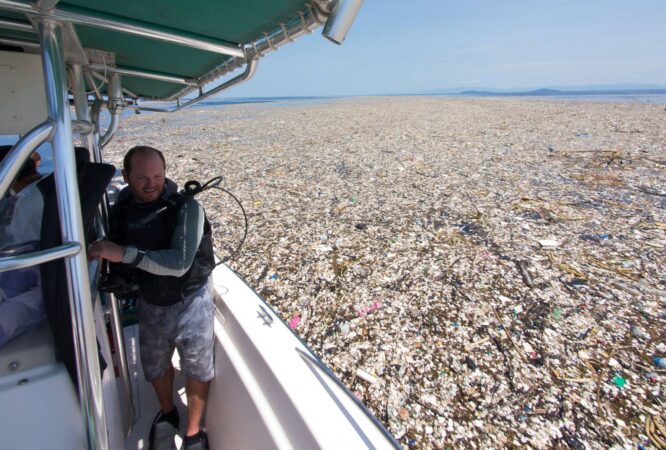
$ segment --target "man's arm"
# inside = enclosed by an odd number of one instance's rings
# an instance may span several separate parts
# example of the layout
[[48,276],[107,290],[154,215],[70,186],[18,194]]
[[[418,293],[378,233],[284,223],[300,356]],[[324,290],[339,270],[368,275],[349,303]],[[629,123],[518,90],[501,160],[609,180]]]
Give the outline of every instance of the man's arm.
[[143,250],[131,245],[125,246],[122,257],[122,263],[130,265],[156,275],[173,276],[179,277],[185,274],[191,266],[203,235],[204,223],[204,210],[195,199],[189,199],[179,208],[176,227],[172,236],[170,248],[161,250]]
[[159,250],[142,250],[133,245],[121,246],[109,241],[98,241],[93,243],[87,251],[90,258],[100,257],[113,262],[121,262],[157,275],[176,276],[182,276],[188,271],[192,264],[203,234],[204,222],[204,210],[194,199],[190,199],[181,206],[178,215],[178,220],[171,241],[170,248]]

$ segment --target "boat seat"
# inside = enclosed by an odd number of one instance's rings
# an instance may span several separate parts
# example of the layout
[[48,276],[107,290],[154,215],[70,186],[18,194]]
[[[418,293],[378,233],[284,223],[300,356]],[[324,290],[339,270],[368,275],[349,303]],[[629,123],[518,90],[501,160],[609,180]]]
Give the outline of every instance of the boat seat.
[[[71,320],[67,279],[67,274],[64,261],[62,259],[41,264],[42,287],[47,318],[52,330],[58,360],[63,362],[75,384],[78,385],[74,341],[73,326]],[[86,241],[83,245],[86,245],[96,238],[94,220],[106,189],[115,173],[115,167],[108,164],[89,162],[88,150],[77,146],[75,150],[82,218]],[[44,199],[44,210],[41,231],[41,247],[45,249],[60,245],[62,241],[56,189],[54,176],[51,174],[38,183]],[[106,368],[106,362],[100,353],[101,372]]]
[[41,325],[13,339],[0,348],[0,377],[10,374],[14,374],[19,372],[46,365],[55,363],[55,350],[53,338],[50,328],[47,321],[43,321]]
[[[0,376],[11,374],[54,363],[58,359],[62,359],[74,380],[76,372],[65,268],[62,260],[41,264],[42,288],[47,318],[41,325],[12,339],[0,348]],[[95,238],[93,221],[107,185],[115,172],[115,168],[107,164],[89,163],[89,150],[76,146],[75,151],[83,219],[87,242]],[[48,249],[61,243],[60,231],[54,175],[50,174],[37,183],[42,194],[44,202],[41,231],[41,249]]]

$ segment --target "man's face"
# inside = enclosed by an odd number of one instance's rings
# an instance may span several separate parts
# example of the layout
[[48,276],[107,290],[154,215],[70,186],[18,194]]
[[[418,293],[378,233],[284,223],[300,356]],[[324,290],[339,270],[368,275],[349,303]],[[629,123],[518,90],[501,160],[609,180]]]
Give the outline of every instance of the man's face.
[[131,169],[129,173],[123,170],[124,181],[128,183],[137,202],[142,203],[148,203],[157,200],[162,194],[165,188],[165,169],[162,161],[157,154],[152,153],[137,153],[132,156]]

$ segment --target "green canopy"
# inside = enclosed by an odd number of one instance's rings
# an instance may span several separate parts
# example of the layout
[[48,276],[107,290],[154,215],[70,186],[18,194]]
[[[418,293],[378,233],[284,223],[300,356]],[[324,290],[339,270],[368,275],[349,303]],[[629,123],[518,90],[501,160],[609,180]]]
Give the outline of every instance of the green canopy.
[[[304,25],[309,32],[315,18],[329,1],[307,2],[303,0],[109,0],[64,0],[57,3],[55,18],[72,24],[83,48],[98,50],[97,55],[102,55],[102,60],[95,61],[95,71],[104,76],[104,65],[119,67],[126,70],[184,78],[190,84],[124,75],[122,82],[123,88],[141,98],[173,99],[193,90],[198,90],[202,85],[244,63],[243,49],[257,50],[257,42],[263,43],[264,47],[275,47],[269,37],[287,33],[292,27]],[[28,2],[0,0],[0,20],[0,37],[0,43],[5,49],[13,39],[38,42],[36,34],[6,25],[7,21],[29,24],[27,14],[21,13],[15,5],[31,6]],[[232,55],[210,50],[126,32],[122,26],[138,28],[237,50],[240,55]],[[99,22],[119,24],[118,30],[99,25]],[[104,55],[112,54],[113,61],[106,61]],[[230,67],[224,71],[225,63]]]

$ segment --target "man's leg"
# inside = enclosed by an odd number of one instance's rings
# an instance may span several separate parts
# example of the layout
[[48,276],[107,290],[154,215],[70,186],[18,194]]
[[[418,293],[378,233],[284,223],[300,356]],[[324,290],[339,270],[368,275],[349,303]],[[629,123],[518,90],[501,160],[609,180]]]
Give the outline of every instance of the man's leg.
[[208,450],[206,433],[201,429],[201,425],[206,403],[210,380],[214,378],[214,334],[213,330],[214,310],[212,291],[208,285],[203,287],[191,297],[187,310],[181,314],[180,319],[179,335],[176,339],[176,343],[181,359],[181,370],[187,379],[186,389],[188,401],[188,426],[183,443],[186,450]]
[[174,439],[178,431],[179,423],[178,413],[173,401],[173,391],[174,371],[171,361],[174,347],[169,341],[173,320],[169,320],[167,309],[142,302],[139,311],[139,326],[141,359],[145,377],[153,386],[160,405],[160,409],[151,426],[149,440],[149,450],[176,450]]
[[158,398],[162,413],[165,414],[173,410],[174,406],[173,399],[173,390],[174,374],[175,372],[173,367],[169,367],[164,372],[163,376],[151,382]]
[[192,379],[187,379],[186,391],[187,395],[188,411],[188,427],[186,432],[186,436],[195,436],[200,430],[202,420],[210,382],[203,382]]

